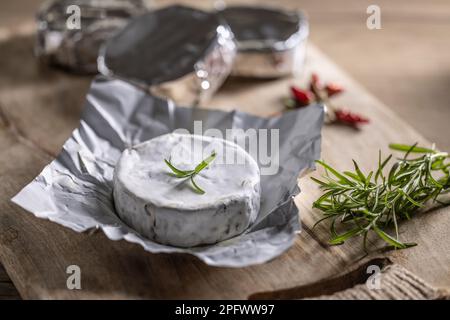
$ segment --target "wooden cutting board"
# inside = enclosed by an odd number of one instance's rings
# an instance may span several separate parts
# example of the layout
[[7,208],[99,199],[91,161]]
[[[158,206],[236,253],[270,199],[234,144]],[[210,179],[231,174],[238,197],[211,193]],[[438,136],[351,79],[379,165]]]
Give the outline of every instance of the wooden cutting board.
[[[358,239],[333,247],[327,246],[328,233],[326,224],[311,228],[321,214],[311,209],[312,202],[321,193],[307,176],[300,179],[301,193],[296,200],[299,207],[303,230],[290,250],[273,261],[262,265],[238,269],[209,267],[195,258],[185,255],[149,254],[139,246],[122,241],[115,242],[107,239],[100,231],[94,234],[80,234],[48,221],[37,219],[8,200],[37,175],[58,153],[63,143],[78,125],[84,98],[89,86],[91,78],[72,75],[38,66],[31,52],[32,37],[26,31],[22,36],[2,39],[0,50],[5,58],[0,61],[0,189],[0,259],[22,297],[29,299],[54,298],[209,298],[217,299],[244,298],[266,291],[265,297],[271,297],[271,292],[292,287],[290,298],[310,297],[346,289],[367,279],[366,266],[372,264],[381,265],[392,262],[402,266],[435,287],[450,289],[450,208],[429,212],[401,225],[401,239],[420,243],[417,247],[400,251],[385,251],[376,249],[383,245],[379,241],[371,240],[372,252],[366,256]],[[372,122],[359,131],[340,126],[325,126],[323,132],[322,157],[340,170],[351,168],[351,158],[358,161],[365,170],[375,167],[379,149],[387,153],[387,145],[391,142],[430,144],[423,137],[351,79],[311,44],[308,49],[306,70],[298,77],[271,81],[229,80],[208,106],[230,110],[234,108],[260,115],[269,115],[282,109],[281,99],[288,94],[289,84],[303,85],[309,72],[316,71],[323,79],[340,82],[348,91],[335,101],[369,117]],[[69,265],[80,265],[82,290],[68,290],[66,284],[68,275],[65,271]]]

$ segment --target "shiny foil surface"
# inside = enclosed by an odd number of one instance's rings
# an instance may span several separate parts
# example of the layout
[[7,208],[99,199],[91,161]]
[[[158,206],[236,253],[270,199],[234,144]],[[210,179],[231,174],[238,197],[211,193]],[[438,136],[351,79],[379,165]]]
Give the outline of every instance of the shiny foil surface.
[[306,51],[306,45],[309,32],[308,21],[303,13],[294,11],[284,11],[276,8],[262,7],[230,6],[217,13],[229,24],[236,39],[238,51],[233,67],[232,74],[236,76],[263,78],[275,78],[290,75],[296,72],[301,72],[304,62]]
[[[323,122],[323,105],[314,105],[287,112],[279,117],[261,118],[237,111],[229,112],[176,106],[172,101],[153,97],[125,81],[98,77],[91,86],[79,126],[65,143],[60,154],[29,184],[11,200],[38,217],[48,219],[78,232],[101,229],[109,239],[126,241],[139,244],[148,252],[183,253],[191,254],[212,266],[242,267],[269,261],[286,251],[293,243],[300,228],[299,213],[293,198],[299,192],[297,176],[314,168],[314,161],[320,157],[321,130]],[[278,170],[270,175],[261,175],[261,205],[256,221],[241,235],[212,245],[184,248],[160,244],[144,237],[120,220],[114,208],[113,195],[113,173],[118,159],[125,148],[181,128],[192,132],[195,121],[202,121],[204,130],[215,128],[223,133],[229,128],[246,130],[252,129],[279,130]],[[262,170],[267,164],[259,159],[255,159]]]
[[62,67],[76,73],[97,73],[97,58],[100,45],[117,30],[124,27],[131,17],[141,14],[149,8],[149,0],[51,0],[44,3],[40,8],[36,16],[37,24],[37,31],[35,47],[35,54],[42,62]]
[[184,6],[175,5],[158,9],[136,18],[132,21],[122,30],[107,41],[100,51],[99,62],[99,71],[104,75],[118,77],[146,90],[154,95],[171,99],[177,103],[188,105],[196,105],[208,98],[216,91],[230,73],[236,50],[233,36],[227,24],[221,22],[217,15]]

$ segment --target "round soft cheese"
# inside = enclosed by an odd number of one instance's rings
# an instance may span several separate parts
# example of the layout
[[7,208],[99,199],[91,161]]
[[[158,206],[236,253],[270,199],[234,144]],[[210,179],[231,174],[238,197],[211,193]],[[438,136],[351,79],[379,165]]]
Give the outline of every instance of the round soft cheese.
[[[123,151],[114,172],[114,198],[117,213],[122,220],[142,235],[159,243],[182,247],[190,247],[205,244],[212,244],[238,235],[247,229],[257,216],[260,205],[260,172],[256,161],[242,148],[236,144],[219,138],[196,135],[171,133],[163,135],[134,146]],[[194,182],[206,192],[202,195],[196,191],[189,178],[178,178],[163,160],[168,159],[179,170],[192,170],[213,152],[217,155],[209,165],[194,176]]]

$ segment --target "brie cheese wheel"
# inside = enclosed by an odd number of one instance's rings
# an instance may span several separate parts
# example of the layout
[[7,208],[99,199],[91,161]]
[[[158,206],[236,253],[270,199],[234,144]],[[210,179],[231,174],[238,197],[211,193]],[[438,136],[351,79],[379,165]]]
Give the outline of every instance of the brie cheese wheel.
[[[260,203],[260,174],[258,165],[251,155],[236,144],[219,138],[196,135],[172,133],[163,135],[134,146],[123,151],[114,172],[114,197],[116,210],[120,218],[131,227],[144,236],[157,242],[180,247],[190,247],[205,244],[212,244],[238,235],[245,231],[255,219],[259,211]],[[204,195],[196,192],[189,178],[177,178],[163,159],[168,159],[179,170],[192,170],[213,152],[217,153],[215,159],[194,177],[195,183],[204,190]]]

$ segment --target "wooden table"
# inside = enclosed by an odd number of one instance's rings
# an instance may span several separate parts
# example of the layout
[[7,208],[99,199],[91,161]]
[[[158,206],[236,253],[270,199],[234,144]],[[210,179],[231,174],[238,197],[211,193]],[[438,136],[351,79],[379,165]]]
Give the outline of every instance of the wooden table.
[[[0,259],[22,298],[217,298],[280,297],[299,298],[330,294],[364,282],[366,266],[372,264],[382,265],[392,263],[400,265],[427,282],[432,287],[450,290],[450,243],[449,239],[450,221],[449,208],[428,213],[400,225],[402,239],[418,241],[419,246],[407,250],[393,251],[373,250],[368,256],[364,255],[359,241],[350,241],[342,246],[329,247],[326,243],[328,236],[326,224],[312,230],[313,223],[320,217],[320,213],[311,209],[311,203],[321,193],[306,176],[299,181],[303,192],[296,200],[300,209],[303,230],[290,250],[277,259],[263,265],[238,269],[209,267],[191,256],[181,255],[150,254],[138,246],[123,241],[115,242],[108,240],[102,233],[79,234],[53,223],[38,219],[9,202],[10,198],[39,173],[42,168],[54,158],[73,129],[77,127],[85,95],[91,79],[67,74],[38,66],[28,49],[32,40],[26,29],[22,35],[0,43],[0,50],[17,50],[8,53],[11,59],[2,65],[0,77],[0,175]],[[268,115],[282,109],[280,99],[288,93],[288,86],[293,83],[301,85],[312,70],[317,71],[326,80],[338,81],[347,88],[347,92],[335,101],[368,116],[372,121],[360,131],[340,126],[326,126],[323,131],[322,157],[341,170],[350,168],[352,157],[366,170],[376,165],[378,148],[387,153],[387,143],[392,142],[429,144],[429,142],[351,79],[311,44],[307,58],[307,69],[300,77],[270,81],[228,81],[211,102],[210,107],[229,109],[233,107],[255,114]],[[66,268],[74,263],[82,269],[82,290],[68,290]],[[371,248],[378,248],[382,243],[371,239]]]

